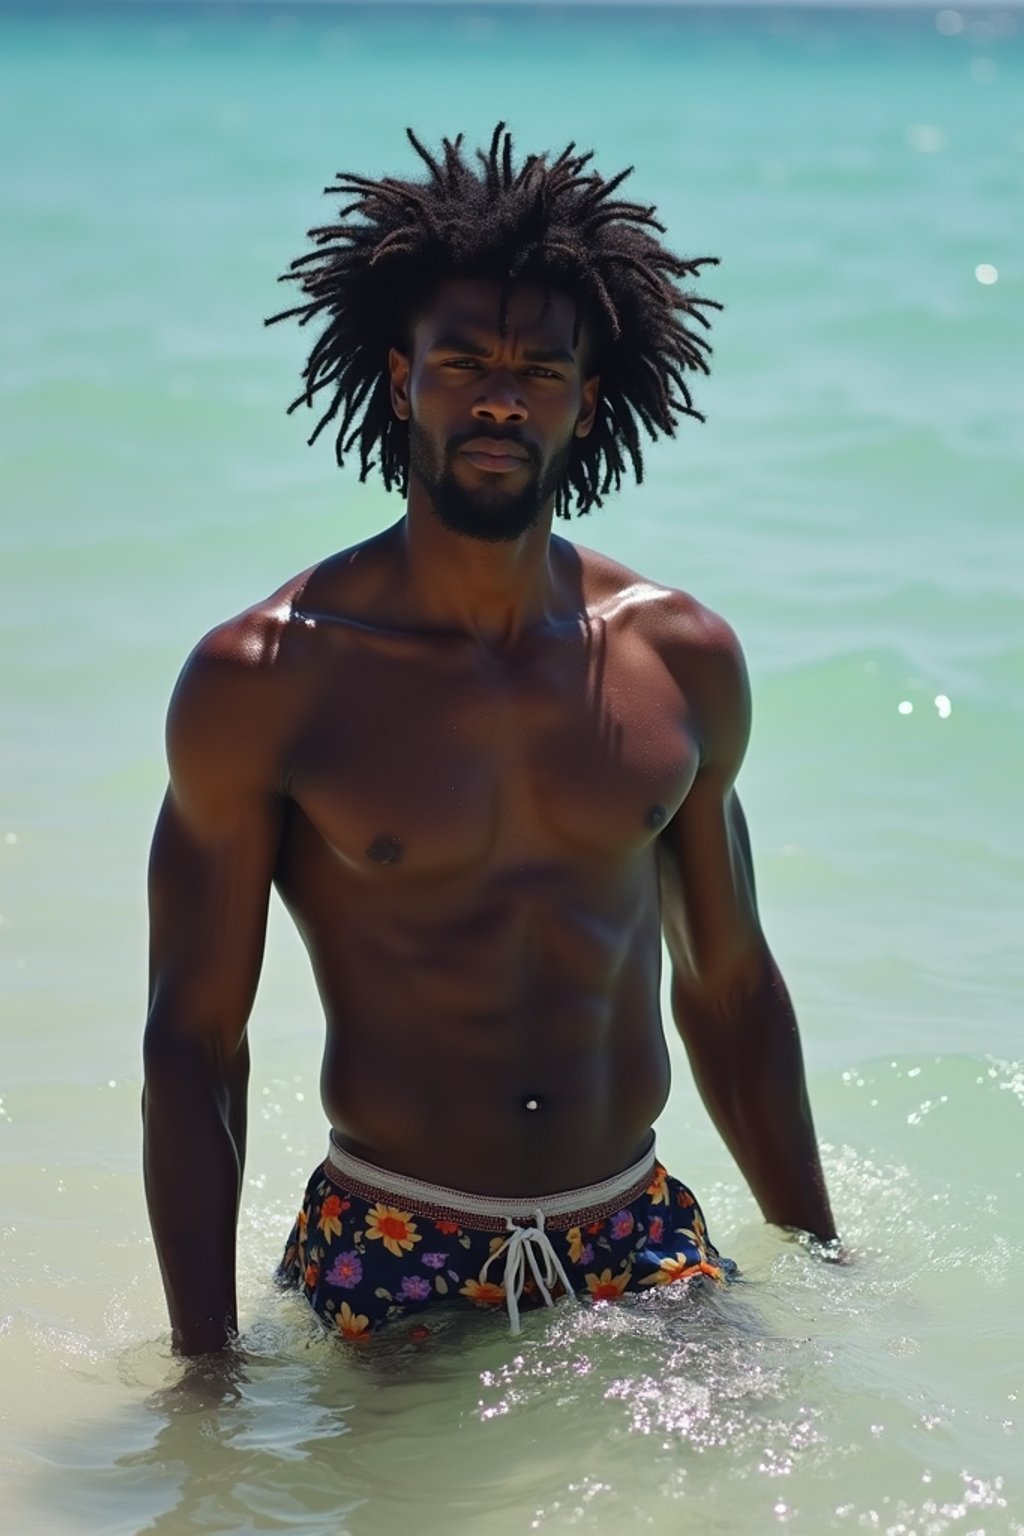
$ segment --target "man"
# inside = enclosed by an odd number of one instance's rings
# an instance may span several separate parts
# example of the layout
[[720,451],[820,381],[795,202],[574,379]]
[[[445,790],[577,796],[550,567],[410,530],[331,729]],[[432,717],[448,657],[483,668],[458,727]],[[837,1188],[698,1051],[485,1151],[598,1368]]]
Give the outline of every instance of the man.
[[331,1128],[328,1160],[312,1176],[280,1270],[336,1332],[353,1338],[399,1317],[429,1322],[438,1299],[508,1308],[549,1303],[560,1290],[604,1300],[666,1284],[717,1283],[725,1272],[693,1195],[656,1162],[651,1127],[668,1098],[669,1067],[658,1005],[662,933],[672,962],[672,1008],[705,1103],[770,1222],[835,1239],[808,1103],[795,1018],[758,922],[747,830],[733,785],[748,740],[748,692],[741,651],[728,625],[693,600],[551,534],[553,515],[587,510],[642,462],[638,429],[671,434],[679,414],[696,416],[684,375],[706,369],[707,342],[689,327],[712,304],[679,286],[705,263],[678,259],[659,243],[652,209],[623,201],[574,149],[516,164],[502,125],[476,170],[455,140],[436,159],[409,134],[429,173],[423,182],[340,177],[349,205],[292,269],[306,301],[286,313],[323,322],[305,370],[305,403],[327,389],[330,404],[312,437],[337,416],[337,457],[358,444],[364,479],[376,457],[386,485],[407,495],[404,517],[386,532],[326,560],[201,641],[180,678],[168,717],[169,783],[151,862],[152,984],[145,1044],[145,1169],[148,1200],[177,1350],[189,1356],[222,1348],[236,1330],[235,1232],[245,1150],[248,1018],[260,969],[270,886],[275,885],[308,946],[327,1020],[321,1094]]

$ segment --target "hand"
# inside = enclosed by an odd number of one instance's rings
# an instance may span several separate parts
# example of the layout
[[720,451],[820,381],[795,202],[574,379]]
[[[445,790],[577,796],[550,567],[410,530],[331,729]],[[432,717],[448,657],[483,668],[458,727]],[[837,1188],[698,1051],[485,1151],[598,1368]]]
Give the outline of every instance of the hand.
[[837,1265],[848,1266],[855,1262],[855,1256],[852,1250],[846,1246],[838,1235],[825,1239],[820,1238],[811,1233],[796,1228],[783,1228],[788,1235],[806,1249],[811,1256],[821,1262]]
[[248,1354],[232,1341],[223,1350],[181,1359],[177,1362],[182,1368],[176,1381],[154,1394],[153,1403],[170,1413],[190,1412],[230,1407],[241,1401],[247,1380]]

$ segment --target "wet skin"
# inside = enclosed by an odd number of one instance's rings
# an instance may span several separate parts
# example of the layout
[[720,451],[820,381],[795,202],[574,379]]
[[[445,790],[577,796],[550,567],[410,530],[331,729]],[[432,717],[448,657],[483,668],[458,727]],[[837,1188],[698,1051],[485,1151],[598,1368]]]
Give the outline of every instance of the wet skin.
[[495,284],[448,282],[415,328],[409,351],[389,356],[393,409],[415,423],[423,478],[413,477],[405,517],[381,535],[329,559],[201,641],[177,685],[167,733],[172,782],[157,827],[151,866],[152,970],[145,1095],[147,1189],[177,1347],[190,1354],[221,1346],[234,1326],[234,1232],[245,1140],[246,1024],[261,965],[269,888],[275,885],[307,945],[328,1023],[321,1089],[327,1117],[350,1149],[394,1171],[484,1194],[537,1194],[603,1180],[638,1158],[668,1094],[669,1070],[658,998],[663,933],[673,965],[673,1006],[703,1097],[769,1219],[834,1236],[807,1104],[795,1019],[758,923],[746,831],[733,784],[745,747],[750,711],[742,656],[729,626],[695,601],[551,534],[551,496],[532,525],[510,540],[459,536],[437,517],[428,488],[445,469],[485,535],[591,425],[600,394],[569,298],[516,287],[502,331]]

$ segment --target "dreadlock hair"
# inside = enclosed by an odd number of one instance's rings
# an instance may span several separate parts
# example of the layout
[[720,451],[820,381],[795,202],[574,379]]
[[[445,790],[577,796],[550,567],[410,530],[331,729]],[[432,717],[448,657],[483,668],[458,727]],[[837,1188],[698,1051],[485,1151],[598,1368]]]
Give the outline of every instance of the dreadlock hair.
[[441,154],[433,155],[408,128],[408,138],[429,172],[426,180],[373,179],[342,172],[324,194],[347,198],[336,223],[308,232],[317,249],[296,259],[280,280],[299,283],[306,301],[269,318],[267,324],[297,316],[302,326],[318,318],[325,322],[303,368],[304,389],[289,408],[329,401],[308,442],[337,419],[336,461],[358,444],[361,480],[367,480],[377,451],[385,487],[407,491],[409,467],[408,425],[392,413],[386,358],[390,347],[408,351],[414,321],[443,281],[462,276],[498,280],[502,294],[502,325],[511,284],[521,282],[568,293],[577,303],[575,345],[585,318],[591,343],[588,370],[601,374],[600,400],[592,432],[574,443],[564,481],[556,492],[557,515],[584,514],[620,483],[628,459],[638,482],[643,478],[640,426],[651,437],[674,434],[679,415],[705,420],[693,404],[684,374],[708,371],[709,342],[685,322],[710,327],[704,311],[722,306],[683,289],[678,283],[717,258],[681,259],[667,250],[652,232],[665,233],[650,207],[614,197],[632,166],[607,180],[588,167],[593,153],[578,153],[572,142],[555,158],[531,154],[516,168],[511,135],[499,122],[486,153],[478,149],[475,166],[462,153],[463,136],[443,140]]

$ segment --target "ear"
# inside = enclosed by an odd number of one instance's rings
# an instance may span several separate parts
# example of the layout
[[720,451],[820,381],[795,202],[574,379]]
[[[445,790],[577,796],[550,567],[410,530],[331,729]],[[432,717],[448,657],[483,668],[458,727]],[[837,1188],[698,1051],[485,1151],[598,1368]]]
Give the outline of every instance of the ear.
[[589,435],[593,427],[600,395],[600,377],[595,374],[583,382],[581,393],[581,406],[575,429],[575,437],[583,438]]
[[408,421],[411,415],[408,396],[408,385],[410,370],[410,357],[392,347],[388,354],[388,362],[391,404],[395,415],[399,420]]

